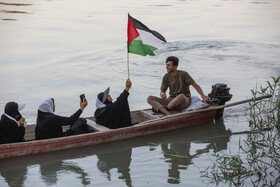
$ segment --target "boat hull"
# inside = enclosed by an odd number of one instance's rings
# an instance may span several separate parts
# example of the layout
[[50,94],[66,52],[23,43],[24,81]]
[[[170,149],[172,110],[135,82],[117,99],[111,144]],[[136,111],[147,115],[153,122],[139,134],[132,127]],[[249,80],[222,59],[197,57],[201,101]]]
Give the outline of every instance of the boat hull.
[[216,110],[211,110],[203,112],[192,114],[185,113],[184,115],[174,116],[176,117],[168,116],[158,119],[147,121],[142,122],[134,126],[111,130],[103,132],[98,132],[66,137],[57,138],[45,140],[31,141],[19,143],[7,144],[0,145],[0,159],[19,156],[28,155],[60,150],[80,147],[103,143],[126,139],[146,135],[172,130],[185,127],[188,127],[208,122],[213,120],[216,112]]

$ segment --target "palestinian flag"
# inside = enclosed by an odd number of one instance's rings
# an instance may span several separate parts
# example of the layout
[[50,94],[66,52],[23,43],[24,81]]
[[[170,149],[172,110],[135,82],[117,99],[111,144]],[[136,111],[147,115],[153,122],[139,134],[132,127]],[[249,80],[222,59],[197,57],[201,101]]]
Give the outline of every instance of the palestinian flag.
[[128,53],[132,53],[144,56],[148,55],[153,56],[155,55],[154,52],[163,42],[166,42],[165,38],[162,35],[155,31],[150,30],[149,28],[139,21],[135,19],[128,14],[128,22],[127,35],[128,39],[127,41]]

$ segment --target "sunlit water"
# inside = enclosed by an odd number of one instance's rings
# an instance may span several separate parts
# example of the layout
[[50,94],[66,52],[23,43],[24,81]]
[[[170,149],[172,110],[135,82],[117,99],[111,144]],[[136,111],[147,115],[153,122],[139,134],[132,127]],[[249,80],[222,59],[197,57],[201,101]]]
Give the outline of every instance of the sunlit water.
[[[147,95],[158,95],[162,77],[165,72],[165,58],[173,54],[180,58],[179,69],[188,71],[207,94],[211,91],[211,85],[220,82],[227,83],[233,96],[231,102],[247,99],[251,96],[251,90],[258,84],[263,84],[273,76],[280,76],[280,1],[249,1],[161,1],[98,1],[92,0],[70,1],[33,1],[1,0],[0,5],[0,109],[1,114],[6,103],[11,100],[28,103],[22,113],[29,124],[35,123],[38,105],[44,98],[53,97],[56,102],[56,113],[68,117],[79,108],[79,95],[84,92],[89,103],[82,117],[92,116],[95,110],[94,102],[97,94],[110,86],[112,98],[116,98],[123,89],[127,76],[126,30],[128,13],[165,37],[168,42],[160,47],[155,57],[145,57],[129,54],[130,77],[133,84],[129,98],[131,110],[141,109],[150,107],[146,101]],[[199,169],[206,169],[211,163],[209,158],[213,152],[213,144],[218,145],[220,151],[237,151],[239,138],[246,135],[230,135],[230,132],[239,132],[248,129],[248,117],[244,111],[246,105],[240,105],[225,110],[224,119],[213,123],[171,132],[102,145],[5,161],[0,163],[0,186],[48,186],[52,185],[65,186],[113,186],[167,186],[171,184],[179,184],[183,186],[202,186],[208,183],[200,176]],[[192,95],[198,95],[193,88]]]

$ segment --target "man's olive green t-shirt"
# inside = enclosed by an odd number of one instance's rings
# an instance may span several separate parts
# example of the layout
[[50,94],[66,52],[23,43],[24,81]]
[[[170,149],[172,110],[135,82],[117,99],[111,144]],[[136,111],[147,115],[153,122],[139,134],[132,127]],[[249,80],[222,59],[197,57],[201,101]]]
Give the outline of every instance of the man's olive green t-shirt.
[[163,78],[161,86],[161,91],[166,92],[166,91],[169,87],[169,93],[170,97],[174,98],[180,94],[183,94],[188,97],[191,97],[191,95],[189,87],[191,85],[195,82],[192,78],[188,73],[184,71],[178,70],[178,71],[177,75],[173,77],[170,73],[166,73]]

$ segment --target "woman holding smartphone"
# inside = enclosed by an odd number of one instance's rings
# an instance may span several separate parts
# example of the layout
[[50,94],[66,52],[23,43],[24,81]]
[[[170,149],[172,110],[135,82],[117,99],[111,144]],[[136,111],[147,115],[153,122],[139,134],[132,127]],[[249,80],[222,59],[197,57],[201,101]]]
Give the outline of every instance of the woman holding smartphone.
[[54,99],[52,98],[48,98],[44,100],[43,100],[40,105],[38,111],[37,120],[37,124],[35,128],[35,136],[36,140],[46,139],[53,138],[61,137],[64,135],[63,132],[62,126],[66,126],[68,125],[72,126],[75,122],[77,122],[84,109],[85,109],[87,105],[87,101],[84,97],[82,102],[81,100],[80,103],[80,107],[73,115],[69,117],[65,117],[54,114],[55,110],[55,106]]

